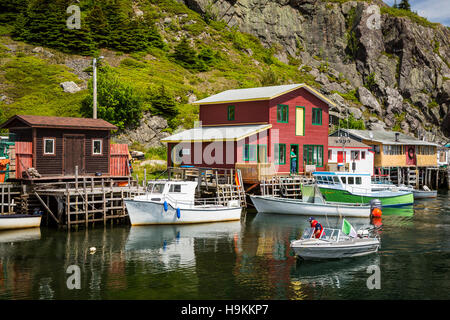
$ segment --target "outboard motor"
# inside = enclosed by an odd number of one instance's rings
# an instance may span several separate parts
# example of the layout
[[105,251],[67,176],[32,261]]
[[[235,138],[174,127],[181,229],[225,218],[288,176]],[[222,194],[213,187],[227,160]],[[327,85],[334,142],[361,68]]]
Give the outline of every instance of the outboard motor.
[[370,214],[371,218],[374,217],[381,217],[382,213],[382,209],[381,211],[382,206],[381,201],[378,199],[372,199],[370,202]]

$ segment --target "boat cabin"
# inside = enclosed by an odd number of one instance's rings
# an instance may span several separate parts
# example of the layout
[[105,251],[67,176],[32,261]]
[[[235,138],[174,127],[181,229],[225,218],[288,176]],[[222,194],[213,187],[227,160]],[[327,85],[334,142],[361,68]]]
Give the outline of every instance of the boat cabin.
[[371,191],[371,176],[369,172],[363,173],[335,172],[314,172],[313,176],[320,187],[329,187],[335,189],[347,190],[353,192],[360,192],[364,190]]
[[188,203],[193,203],[195,199],[195,194],[197,186],[197,181],[181,181],[159,180],[148,182],[147,187],[147,194],[140,197],[143,199],[155,201],[164,201],[167,197],[173,201],[180,201]]

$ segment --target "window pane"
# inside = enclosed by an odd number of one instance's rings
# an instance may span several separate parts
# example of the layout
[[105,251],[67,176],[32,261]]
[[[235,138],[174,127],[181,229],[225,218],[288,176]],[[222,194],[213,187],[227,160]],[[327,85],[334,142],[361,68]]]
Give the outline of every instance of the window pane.
[[93,153],[96,154],[101,154],[101,141],[99,140],[94,140],[93,143]]
[[362,182],[361,177],[357,177],[355,178],[356,180],[356,184],[360,184],[358,185],[362,184]]
[[45,139],[45,149],[44,153],[49,154],[53,154],[54,152],[54,140],[52,139]]
[[230,121],[235,120],[235,107],[233,106],[229,106],[228,109],[228,120]]
[[354,177],[348,177],[348,184],[354,184]]

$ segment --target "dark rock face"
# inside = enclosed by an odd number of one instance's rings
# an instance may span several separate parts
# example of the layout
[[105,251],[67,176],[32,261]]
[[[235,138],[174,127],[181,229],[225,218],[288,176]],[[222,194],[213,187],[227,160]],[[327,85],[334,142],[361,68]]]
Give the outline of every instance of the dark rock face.
[[[346,92],[352,89],[356,90],[370,100],[371,104],[361,103],[378,115],[393,119],[392,115],[409,114],[413,109],[416,116],[411,116],[400,125],[407,131],[432,127],[443,130],[436,130],[435,141],[443,142],[448,132],[443,129],[448,128],[450,99],[450,30],[443,26],[427,27],[412,21],[406,17],[397,17],[386,14],[380,15],[380,7],[387,6],[381,0],[368,3],[360,1],[351,1],[339,3],[316,0],[219,0],[212,2],[208,0],[177,0],[202,13],[212,6],[219,16],[231,26],[238,25],[241,31],[253,34],[259,38],[264,45],[271,46],[278,43],[284,51],[277,56],[291,56],[301,58],[304,64],[316,67],[317,62],[313,57],[318,57],[330,65],[329,69],[344,76],[351,84],[351,88],[344,88],[336,83],[327,81],[323,75],[317,74],[317,81],[322,87],[322,92],[331,95],[332,91]],[[363,85],[369,86],[371,98],[366,92],[360,92]],[[301,50],[297,47],[300,42]]]

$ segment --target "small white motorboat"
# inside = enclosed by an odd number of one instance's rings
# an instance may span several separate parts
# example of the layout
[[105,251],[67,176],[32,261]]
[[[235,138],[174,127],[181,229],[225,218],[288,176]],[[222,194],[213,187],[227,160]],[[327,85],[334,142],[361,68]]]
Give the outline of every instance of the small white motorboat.
[[366,218],[370,216],[371,206],[366,204],[334,202],[325,201],[319,189],[316,185],[301,185],[302,199],[285,198],[266,195],[262,196],[252,195],[250,197],[255,207],[259,213],[269,213],[290,214],[316,216],[361,217]]
[[225,205],[221,204],[217,198],[199,199],[194,198],[197,185],[197,181],[184,181],[156,180],[148,183],[148,191],[145,195],[136,196],[131,199],[124,199],[130,220],[131,225],[174,224],[185,224],[227,221],[240,220],[242,209],[239,200],[234,200],[228,201]]
[[20,229],[40,227],[41,220],[42,216],[41,214],[32,215],[18,214],[7,214],[3,215],[0,215],[0,230]]
[[306,260],[337,259],[342,258],[362,256],[368,255],[377,252],[380,245],[380,240],[376,237],[369,237],[369,229],[359,230],[354,237],[345,234],[339,229],[329,229],[325,228],[320,238],[315,238],[312,228],[307,228],[300,239],[291,241],[290,246],[298,256]]
[[300,199],[292,199],[269,196],[262,196],[252,195],[250,197],[255,207],[259,213],[268,213],[291,214],[299,215],[320,216],[366,217],[367,219],[370,215],[371,206],[369,205],[350,203],[322,202],[315,202],[313,203],[304,201]]

